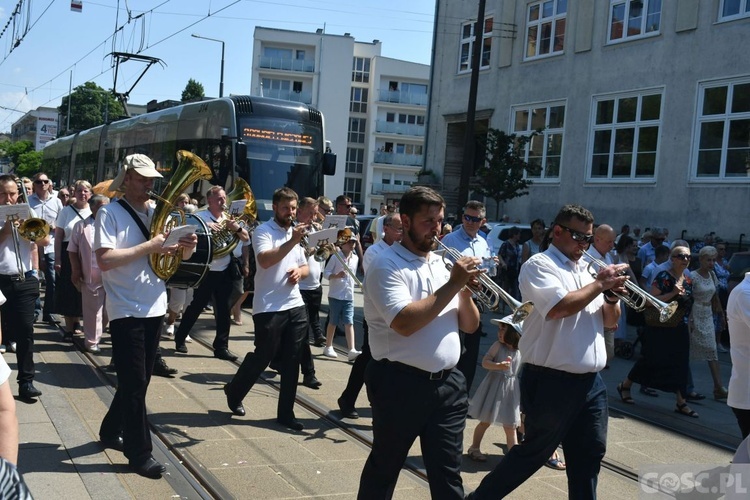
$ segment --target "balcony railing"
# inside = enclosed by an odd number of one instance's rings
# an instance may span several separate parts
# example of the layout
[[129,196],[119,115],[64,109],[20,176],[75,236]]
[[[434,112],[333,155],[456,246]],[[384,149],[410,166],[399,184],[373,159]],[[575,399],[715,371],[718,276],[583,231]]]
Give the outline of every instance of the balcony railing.
[[379,101],[384,102],[407,104],[422,106],[426,106],[428,102],[428,98],[427,94],[420,94],[398,91],[387,90],[379,89]]
[[376,151],[375,154],[375,163],[390,164],[412,166],[421,166],[423,162],[423,155],[410,154]]
[[267,69],[276,69],[292,71],[309,72],[315,72],[315,64],[313,60],[301,60],[289,58],[278,58],[262,56],[260,62],[260,67]]
[[401,123],[384,121],[385,120],[376,120],[376,132],[405,135],[424,137],[425,135],[425,126],[423,125]]
[[290,90],[270,89],[263,89],[262,93],[264,97],[268,97],[273,98],[291,101],[307,104],[312,104],[312,94],[308,91],[297,92]]
[[404,193],[410,189],[411,185],[401,185],[378,183],[372,183],[371,194],[376,195],[380,195],[390,193]]

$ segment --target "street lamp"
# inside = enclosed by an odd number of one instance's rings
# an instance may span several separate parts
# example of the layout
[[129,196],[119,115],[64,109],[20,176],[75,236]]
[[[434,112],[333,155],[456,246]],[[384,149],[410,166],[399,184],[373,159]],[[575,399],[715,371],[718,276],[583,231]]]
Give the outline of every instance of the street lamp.
[[205,37],[195,33],[191,35],[193,37],[221,43],[221,63],[220,76],[219,97],[223,97],[224,77],[224,65],[225,45],[224,41],[212,38]]

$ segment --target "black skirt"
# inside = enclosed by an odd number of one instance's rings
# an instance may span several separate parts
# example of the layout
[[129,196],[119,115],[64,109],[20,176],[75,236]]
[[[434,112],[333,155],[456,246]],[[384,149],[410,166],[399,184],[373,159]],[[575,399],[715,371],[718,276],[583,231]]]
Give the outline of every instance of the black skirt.
[[61,268],[55,279],[55,313],[65,316],[72,317],[78,317],[82,316],[82,308],[81,293],[76,289],[71,280],[72,269],[71,268],[69,255],[67,250],[68,242],[62,242],[62,248],[61,255],[55,255],[56,263],[60,264]]
[[628,376],[630,380],[648,387],[668,392],[675,392],[679,390],[684,396],[686,390],[689,366],[689,337],[687,325],[682,321],[677,327],[664,328],[646,326],[641,336],[641,358],[636,361]]

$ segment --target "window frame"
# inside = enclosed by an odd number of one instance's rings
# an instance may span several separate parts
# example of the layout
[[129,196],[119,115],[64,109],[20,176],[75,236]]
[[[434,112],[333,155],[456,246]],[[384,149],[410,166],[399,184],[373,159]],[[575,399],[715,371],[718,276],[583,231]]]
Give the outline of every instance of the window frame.
[[360,87],[352,86],[350,93],[350,112],[357,113],[367,113],[368,104],[369,100],[369,89],[366,87]]
[[717,22],[726,22],[744,18],[750,17],[750,0],[739,0],[738,13],[725,16],[723,14],[725,4],[727,0],[720,0],[718,7],[717,18]]
[[563,163],[564,151],[565,129],[565,117],[562,126],[553,128],[549,126],[551,108],[563,107],[565,115],[568,113],[567,100],[556,100],[554,101],[549,101],[526,104],[512,106],[510,116],[511,122],[508,129],[517,136],[522,135],[527,136],[536,130],[532,126],[532,120],[527,120],[526,127],[522,130],[516,127],[516,113],[524,110],[528,111],[530,116],[532,110],[536,109],[545,108],[545,119],[544,130],[526,144],[524,152],[524,161],[528,163],[534,139],[538,137],[542,140],[542,158],[541,162],[542,174],[548,170],[548,155],[550,139],[554,136],[560,135],[560,150],[558,171],[557,176],[553,177],[535,176],[528,176],[528,172],[524,172],[524,179],[529,179],[536,183],[560,183]]
[[[458,63],[457,74],[471,73],[471,63],[474,43],[476,42],[475,30],[476,20],[461,23],[459,31],[459,40]],[[491,67],[493,33],[494,25],[494,15],[486,15],[484,21],[483,25],[482,44],[482,52],[480,55],[480,71],[488,69]],[[463,47],[468,45],[468,58],[464,68],[463,57]],[[489,45],[487,58],[487,63],[483,65],[485,49],[485,44]],[[466,26],[470,26],[468,37],[464,37],[464,33]],[[489,31],[487,30],[488,26],[489,21]]]
[[[660,151],[662,143],[661,136],[664,126],[665,86],[646,88],[632,91],[593,95],[592,101],[586,163],[585,179],[587,183],[613,183],[652,184],[657,181],[659,170]],[[637,160],[640,153],[644,155],[648,152],[638,152],[640,133],[645,129],[653,126],[657,127],[656,144],[655,149],[652,153],[654,157],[653,173],[649,176],[637,177]],[[615,163],[614,162],[617,149],[615,142],[618,130],[624,130],[633,129],[633,134],[629,176],[614,176]],[[592,175],[596,142],[596,132],[610,130],[607,173],[606,177]],[[655,120],[645,120],[641,119],[643,108],[643,98],[655,95],[660,95],[659,117]],[[635,121],[621,122],[617,121],[620,110],[620,100],[636,98]],[[612,118],[610,123],[602,124],[596,124],[599,102],[614,101]]]
[[364,170],[365,156],[365,147],[348,147],[346,152],[345,173],[362,174]]
[[[366,134],[366,130],[367,120],[364,118],[360,118],[350,117],[349,122],[347,134],[347,142],[353,144],[365,144]],[[356,122],[357,126],[356,129],[353,127]],[[362,140],[352,140],[353,139],[360,139]]]
[[[727,176],[727,161],[730,150],[730,133],[731,129],[730,125],[733,120],[750,120],[750,111],[732,113],[731,107],[736,87],[740,85],[750,85],[750,77],[746,77],[699,81],[697,84],[695,121],[693,129],[693,137],[691,145],[690,170],[690,181],[698,183],[750,184],[750,151],[746,152],[746,174],[739,174],[732,176]],[[701,148],[701,126],[705,123],[719,123],[723,123],[720,165],[719,172],[716,176],[699,176],[698,170]],[[707,89],[717,89],[723,87],[727,88],[724,113],[717,113],[704,115],[704,106]],[[748,148],[750,149],[750,140],[748,140]]]
[[[610,0],[608,13],[607,34],[607,45],[627,42],[633,40],[641,39],[660,35],[663,17],[663,0]],[[640,33],[633,35],[628,35],[627,30],[625,26],[629,17],[630,8],[633,1],[641,1],[642,5]],[[615,7],[620,5],[624,5],[625,9],[623,13],[623,29],[621,38],[612,38],[613,24],[613,14]],[[649,6],[653,5],[656,1],[660,4],[658,14],[659,20],[657,29],[650,31],[646,31],[647,27],[648,13]]]
[[371,58],[354,56],[353,58],[352,75],[352,82],[363,83],[369,83],[370,72],[371,68]]
[[[556,56],[564,54],[565,36],[567,29],[567,0],[543,0],[527,5],[526,18],[524,58],[525,61],[538,59]],[[550,46],[550,51],[543,54],[539,54],[539,36],[540,28],[549,22],[552,26]],[[554,51],[557,28],[560,20],[564,21],[563,25],[564,29],[562,36],[562,48]],[[535,27],[537,28],[536,46],[537,51],[536,55],[529,55],[530,38],[530,30]],[[544,4],[552,1],[553,7],[553,14],[549,17],[543,17],[543,13],[542,8]],[[531,21],[531,12],[534,7],[540,7],[540,16],[537,20]],[[565,10],[562,14],[558,13],[561,2],[564,3]]]
[[360,177],[354,177],[344,176],[344,185],[343,194],[349,198],[350,198],[352,202],[358,204],[362,203],[362,195],[363,179]]

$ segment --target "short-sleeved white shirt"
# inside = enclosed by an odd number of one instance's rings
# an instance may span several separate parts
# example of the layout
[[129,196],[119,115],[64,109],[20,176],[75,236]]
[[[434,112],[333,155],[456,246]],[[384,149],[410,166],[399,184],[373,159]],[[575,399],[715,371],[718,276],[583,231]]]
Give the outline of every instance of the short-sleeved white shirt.
[[[63,209],[62,203],[56,194],[49,194],[45,200],[42,200],[34,193],[28,197],[28,202],[31,208],[35,210],[39,217],[43,219],[49,223],[51,227],[54,227],[58,216]],[[50,233],[50,242],[44,249],[44,254],[54,253],[54,229]]]
[[430,372],[434,372],[455,367],[459,359],[461,350],[458,329],[458,311],[459,299],[456,295],[437,317],[424,327],[407,337],[396,333],[390,326],[400,311],[413,302],[426,298],[446,283],[450,276],[440,256],[431,252],[426,258],[415,255],[398,243],[394,243],[374,259],[366,273],[364,301],[364,310],[369,329],[370,348],[374,359],[396,361]]
[[363,266],[365,273],[373,261],[374,261],[375,257],[391,246],[386,243],[384,239],[380,239],[378,242],[368,248],[365,253],[363,257]]
[[[19,274],[18,263],[13,239],[9,234],[0,244],[0,274],[7,275],[15,275]],[[36,245],[22,238],[19,239],[20,260],[23,268],[22,273],[32,270],[32,251],[36,251]],[[32,219],[37,217],[35,210],[30,208]],[[7,220],[0,220],[0,229],[3,228]]]
[[[342,263],[337,257],[332,255],[327,264],[324,271],[324,277],[329,280],[329,298],[333,298],[341,300],[353,300],[354,296],[354,280],[349,273],[346,272]],[[338,249],[338,254],[345,260],[350,270],[356,272],[359,260],[356,254],[352,251],[348,258],[344,258],[343,253]],[[335,278],[330,276],[341,272],[345,271],[344,277]]]
[[[109,319],[113,320],[127,317],[146,318],[162,316],[166,314],[167,304],[167,296],[165,283],[157,277],[151,268],[148,255],[129,263],[101,273],[107,297],[106,306]],[[130,214],[117,201],[101,207],[96,215],[93,251],[104,248],[113,249],[131,248],[147,240]],[[150,208],[148,215],[135,211],[148,229],[154,212]]]
[[559,320],[547,319],[548,312],[569,293],[593,282],[594,278],[587,270],[588,263],[583,260],[573,261],[560,252],[553,244],[548,249],[529,258],[522,266],[519,277],[520,289],[524,301],[533,301],[534,309],[524,322],[523,335],[519,343],[519,350],[523,353],[524,362],[573,373],[597,372],[604,368],[606,361],[606,352],[603,334],[603,298],[600,294],[582,310],[575,314]]
[[[297,245],[279,262],[265,270],[260,264],[256,265],[255,286],[253,304],[253,314],[284,311],[304,305],[298,284],[293,284],[288,281],[287,269],[304,266],[308,263],[301,245]],[[291,238],[292,228],[287,229],[280,227],[273,219],[260,225],[253,231],[252,242],[257,262],[257,255],[264,251],[279,247]]]
[[[319,261],[315,260],[314,255],[311,255],[307,260],[309,271],[308,277],[300,281],[299,286],[301,290],[317,290],[321,285],[321,279],[322,267]],[[316,231],[310,230],[311,234]]]
[[[209,265],[209,271],[214,271],[218,272],[226,270],[230,263],[232,254],[230,253],[219,258],[214,258]],[[223,214],[219,219],[214,218],[212,214],[207,210],[200,210],[193,214],[199,217],[208,224],[220,222],[225,219]]]
[[91,209],[87,206],[83,209],[78,209],[69,205],[64,207],[56,219],[55,226],[64,230],[64,235],[63,242],[69,242],[73,228],[78,221],[86,219],[91,213]]
[[750,273],[746,273],[743,281],[734,288],[729,297],[727,307],[727,319],[731,342],[730,353],[732,366],[727,403],[730,407],[739,409],[750,410]]

